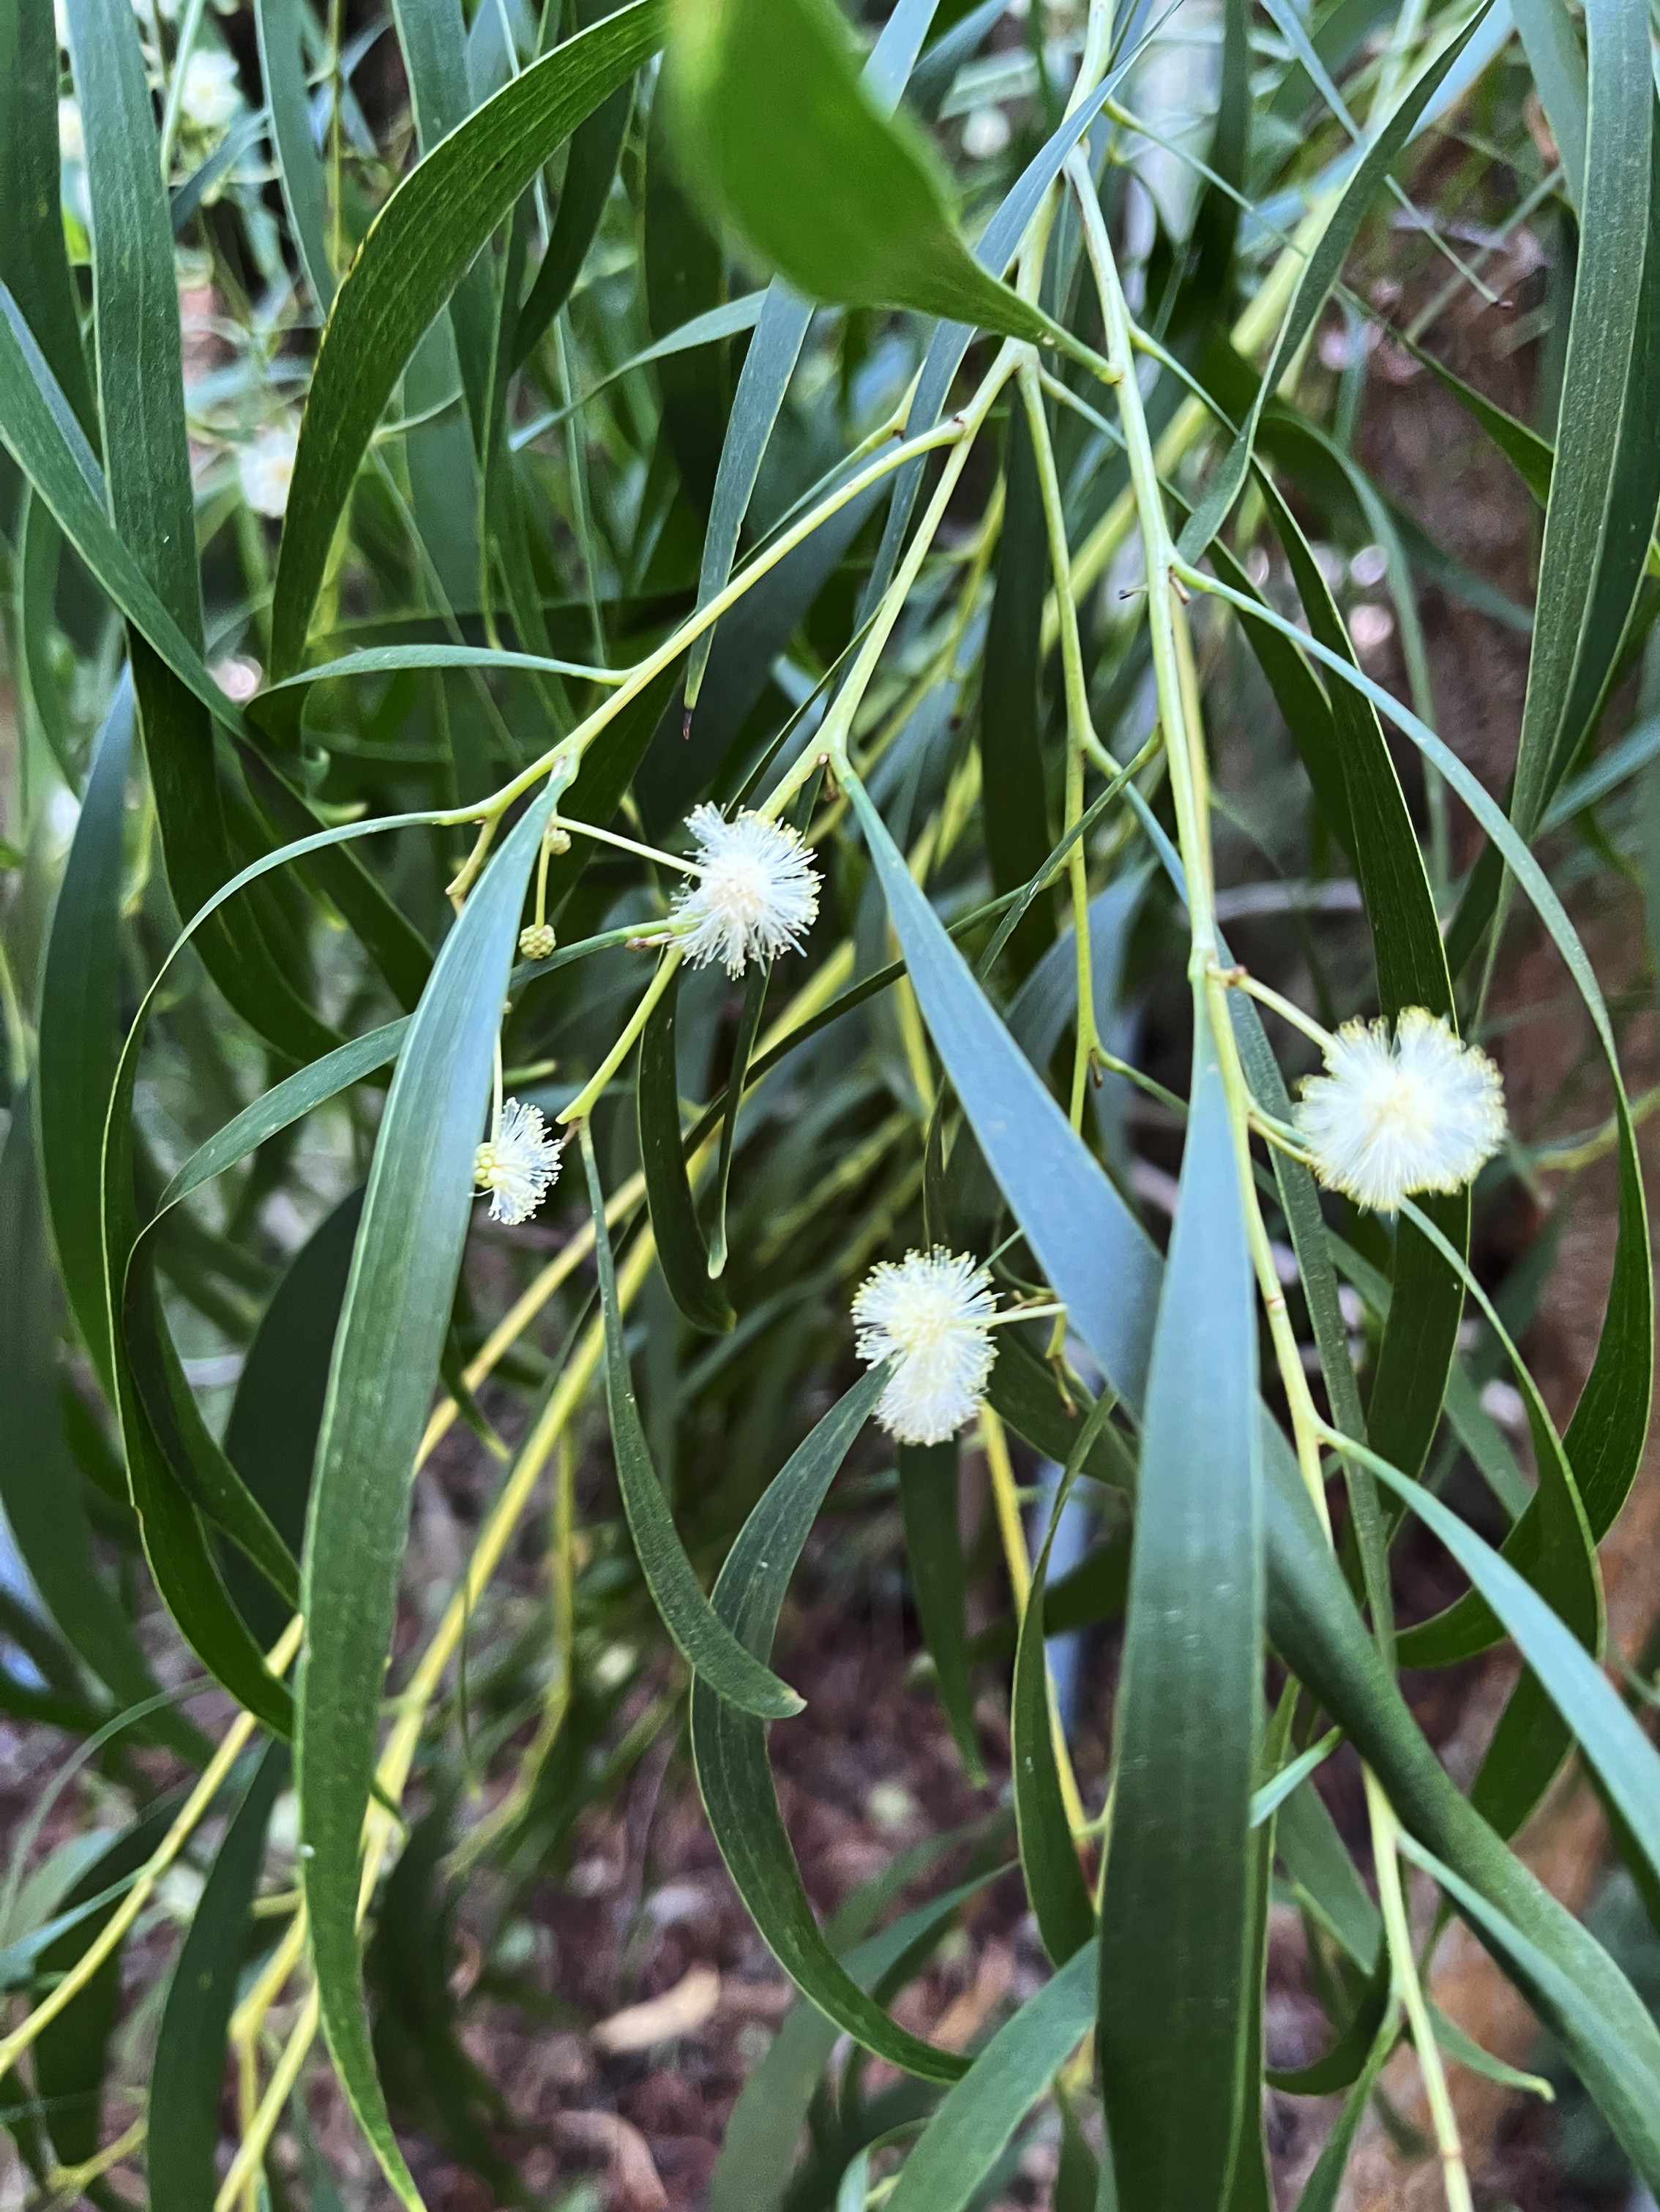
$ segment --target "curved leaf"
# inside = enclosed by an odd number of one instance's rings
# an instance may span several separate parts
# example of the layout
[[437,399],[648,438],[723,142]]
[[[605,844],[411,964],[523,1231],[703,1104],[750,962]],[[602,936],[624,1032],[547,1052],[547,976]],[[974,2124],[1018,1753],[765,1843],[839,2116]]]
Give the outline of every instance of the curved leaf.
[[595,1249],[606,1339],[607,1395],[618,1486],[641,1569],[660,1617],[678,1650],[715,1696],[763,1720],[787,1718],[804,1710],[804,1701],[757,1659],[705,1597],[679,1537],[651,1459],[629,1374],[605,1205],[588,1122],[584,1119],[580,1131],[595,1228]]
[[698,1223],[683,1147],[677,1066],[677,1012],[681,976],[678,969],[650,1013],[642,1037],[637,1085],[637,1110],[640,1152],[654,1241],[664,1279],[679,1312],[695,1327],[715,1335],[731,1330],[736,1316],[725,1293],[710,1275],[705,1243]]
[[39,1054],[41,1170],[60,1273],[83,1345],[106,1395],[111,1391],[109,1327],[105,1297],[100,1190],[88,1166],[101,1152],[104,1121],[116,1076],[121,952],[118,922],[123,890],[125,797],[135,726],[131,678],[124,672],[100,732],[53,915],[42,976]]
[[[743,523],[812,320],[812,307],[776,278],[769,285],[738,384],[721,447],[701,559],[696,605],[700,609],[722,592],[730,578]],[[864,84],[882,114],[893,112],[938,4],[938,0],[901,0],[885,25],[863,71]],[[687,663],[686,711],[693,710],[716,632],[712,628],[695,641]]]
[[287,509],[272,605],[272,666],[281,677],[296,670],[336,529],[375,425],[418,341],[489,236],[561,143],[660,45],[668,14],[666,0],[637,0],[526,68],[425,155],[384,206],[336,295],[309,392]]
[[[0,1501],[18,1553],[47,1612],[78,1657],[123,1705],[143,1703],[155,1694],[155,1683],[126,1613],[97,1571],[79,1471],[69,1454],[63,1431],[52,1331],[53,1300],[27,1092],[16,1099],[0,1159],[0,1381],[9,1416],[7,1448],[0,1455]],[[206,1759],[205,1739],[181,1716],[163,1712],[149,1723],[149,1732],[198,1764]]]
[[187,2212],[211,2212],[219,2179],[216,2166],[228,2032],[237,1995],[244,1932],[263,1861],[266,1831],[273,1802],[289,1777],[287,1747],[271,1744],[250,1777],[198,1902],[173,1972],[158,2030],[147,2102],[146,2173],[151,2200]]
[[[1575,2069],[1608,2118],[1629,2157],[1652,2187],[1660,2176],[1660,2031],[1624,1974],[1592,1937],[1517,1859],[1459,1792],[1418,1729],[1359,1616],[1315,1517],[1292,1456],[1276,1428],[1264,1421],[1268,1633],[1276,1650],[1341,1727],[1383,1784],[1406,1829],[1523,1935],[1542,1959],[1537,1972],[1499,1954],[1543,2020],[1560,2039]],[[1491,1931],[1472,1913],[1474,1932],[1497,1952]],[[1567,1632],[1558,1632],[1585,1668],[1596,1669]]]
[[1104,2099],[1121,2202],[1130,2207],[1221,2203],[1239,2136],[1242,2036],[1257,1992],[1246,1985],[1250,1801],[1257,1759],[1262,1604],[1260,1478],[1257,1460],[1256,1298],[1231,1124],[1202,985],[1196,989],[1193,1084],[1181,1185],[1147,1384],[1122,1673],[1115,1711],[1116,1784],[1102,1911],[1098,2036]]
[[1091,2025],[1094,2009],[1094,1946],[1086,1944],[1000,2028],[939,2107],[908,2156],[887,2203],[891,2212],[966,2212],[988,2172]]
[[[927,2080],[952,2081],[967,2072],[967,2062],[937,2049],[898,2027],[849,1974],[818,1928],[780,1813],[768,1759],[765,1723],[727,1704],[698,1677],[691,1698],[692,1745],[699,1783],[710,1827],[741,1897],[763,1939],[801,1991],[862,2047]],[[712,1598],[716,1613],[757,1660],[769,1650],[785,1590],[824,1494],[880,1393],[886,1370],[873,1368],[826,1414],[781,1471],[749,1516],[721,1571]]]
[[1058,1492],[1044,1544],[1037,1557],[1018,1637],[1011,1698],[1011,1754],[1023,1874],[1045,1949],[1055,1964],[1062,1966],[1093,1938],[1095,1911],[1071,1833],[1054,1745],[1045,1643],[1045,1597],[1049,1559],[1069,1486],[1063,1484]]
[[914,879],[860,783],[853,780],[847,788],[871,852],[921,1012],[986,1158],[1069,1317],[1118,1394],[1135,1405],[1145,1384],[1160,1267],[1155,1249],[994,1012]]
[[[947,210],[945,184],[925,141],[906,118],[885,116],[857,76],[844,24],[830,0],[682,0],[676,12],[671,86],[688,166],[710,199],[723,209],[767,262],[809,297],[854,306],[908,307],[1033,341],[1057,342],[1058,328],[983,267],[963,242]],[[775,95],[781,85],[801,86],[806,96],[787,104]]]
[[976,1731],[970,1659],[964,1629],[965,1565],[961,1541],[958,1444],[952,1440],[934,1446],[899,1445],[897,1455],[898,1492],[913,1596],[926,1648],[933,1662],[940,1699],[969,1779],[982,1787],[986,1779]]
[[332,1361],[307,1526],[302,1585],[307,1628],[296,1692],[295,1766],[305,1844],[304,1880],[324,2030],[349,2098],[395,2190],[411,2206],[420,2201],[386,2113],[362,2006],[356,1929],[359,1843],[370,1793],[381,1696],[408,1522],[410,1476],[435,1382],[472,1206],[473,1166],[527,878],[556,794],[549,787],[531,804],[486,870],[441,951],[404,1043],[380,1127]]

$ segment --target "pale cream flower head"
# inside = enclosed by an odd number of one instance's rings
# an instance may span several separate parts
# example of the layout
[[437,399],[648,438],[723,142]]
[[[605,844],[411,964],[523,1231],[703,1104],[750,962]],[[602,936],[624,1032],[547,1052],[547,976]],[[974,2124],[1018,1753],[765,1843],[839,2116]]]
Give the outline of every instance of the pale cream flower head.
[[1326,1048],[1327,1073],[1307,1081],[1297,1119],[1320,1181],[1374,1211],[1394,1212],[1406,1195],[1415,1191],[1454,1192],[1464,1187],[1505,1141],[1506,1123],[1499,1073],[1485,1053],[1460,1041],[1450,1024],[1418,1006],[1402,1012],[1392,1040],[1385,1021],[1347,1023]]
[[251,445],[240,447],[237,455],[238,477],[244,501],[257,514],[279,520],[285,511],[294,471],[299,434],[297,422],[286,420],[262,427]]
[[927,1253],[913,1250],[901,1261],[880,1263],[870,1273],[855,1297],[852,1309],[858,1355],[871,1364],[891,1358],[894,1364],[875,1412],[879,1423],[903,1443],[934,1444],[951,1438],[977,1412],[996,1353],[989,1334],[995,1309],[988,1271],[972,1259],[937,1247]]
[[674,916],[684,930],[684,952],[688,964],[700,968],[719,958],[733,980],[753,961],[770,962],[784,951],[795,951],[817,915],[820,877],[812,864],[813,856],[794,828],[748,811],[728,822],[713,804],[704,803],[686,818],[696,842],[695,881],[675,898]]
[[558,1177],[564,1140],[550,1138],[541,1109],[509,1097],[502,1106],[499,1124],[491,1138],[477,1149],[474,1178],[477,1190],[491,1194],[490,1218],[514,1226],[531,1218]]
[[201,132],[215,132],[225,129],[242,106],[235,60],[228,52],[200,46],[191,53],[185,66],[179,102],[183,116]]

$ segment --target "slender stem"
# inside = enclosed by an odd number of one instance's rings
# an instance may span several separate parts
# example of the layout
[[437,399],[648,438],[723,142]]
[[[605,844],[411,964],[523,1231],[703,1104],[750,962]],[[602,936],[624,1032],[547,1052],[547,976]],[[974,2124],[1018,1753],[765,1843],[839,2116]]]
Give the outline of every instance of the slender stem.
[[694,877],[702,872],[699,864],[626,837],[578,818],[560,817],[550,821],[550,827],[584,836],[654,863]]
[[1221,980],[1230,988],[1240,989],[1274,1011],[1316,1044],[1325,1054],[1334,1041],[1330,1033],[1293,1003],[1240,967],[1221,971]]
[[1082,211],[1085,248],[1096,276],[1112,362],[1125,371],[1118,386],[1120,412],[1143,542],[1154,674],[1184,869],[1190,930],[1189,977],[1196,997],[1204,994],[1233,1134],[1241,1205],[1255,1271],[1289,1407],[1300,1472],[1329,1540],[1330,1535],[1316,1412],[1258,1200],[1250,1152],[1252,1097],[1238,1054],[1219,960],[1209,822],[1208,764],[1205,751],[1198,682],[1154,453],[1134,370],[1131,325],[1097,196],[1085,163],[1074,153],[1066,169]]
[[85,2161],[70,2167],[57,2166],[49,2176],[46,2185],[52,2193],[52,2204],[67,2207],[80,2202],[88,2185],[135,2153],[143,2144],[147,2133],[147,2118],[140,2117],[120,2136]]
[[198,39],[206,0],[189,0],[180,30],[167,88],[161,142],[161,168],[164,185],[168,181],[189,63]]
[[[1070,589],[1070,557],[1062,495],[1036,362],[1023,363],[1018,380],[1033,446],[1061,624],[1063,678],[1067,732],[1063,830],[1070,834],[1082,817],[1085,764],[1090,739],[1096,736],[1090,708],[1075,603]],[[1081,1129],[1085,1092],[1091,1067],[1099,1054],[1093,990],[1087,857],[1081,836],[1073,842],[1067,861],[1073,911],[1076,981],[1076,1037],[1070,1106],[1071,1126]]]
[[[980,1429],[1011,1588],[1014,1598],[1017,1625],[1024,1622],[1031,1583],[1031,1569],[1015,1480],[1002,1421],[988,1403],[980,1409]],[[1068,1826],[1074,1832],[1084,1826],[1085,1817],[1059,1712],[1053,1683],[1046,1665],[1045,1678],[1051,1732]]]
[[[232,1722],[220,1746],[162,1839],[102,1929],[73,1966],[10,2034],[0,2041],[0,2074],[9,2070],[20,2056],[79,1993],[99,1967],[113,1954],[144,1907],[161,1876],[178,1856],[216,1796],[257,1725],[254,1716],[244,1711]],[[300,1646],[301,1624],[296,1616],[269,1653],[267,1664],[277,1675],[285,1670]]]
[[851,477],[760,553],[718,594],[690,615],[658,648],[641,661],[581,725],[470,812],[467,818],[499,815],[563,763],[573,769],[595,737],[753,586],[829,520],[873,486],[921,453],[956,444],[965,434],[960,417],[890,448]]
[[1449,2212],[1475,2212],[1456,2121],[1427,2003],[1417,1970],[1402,1884],[1396,1844],[1398,1828],[1395,1810],[1369,1766],[1363,1771],[1381,1911],[1390,1954],[1392,1985],[1406,2011],[1418,2057],[1440,2159]]
[[[1338,194],[1334,190],[1316,203],[1229,334],[1234,349],[1249,360],[1258,353],[1275,330],[1294,293],[1311,248],[1323,229]],[[1102,576],[1134,526],[1139,502],[1133,487],[1120,495],[1073,556],[1073,590],[1079,603]],[[1191,395],[1179,407],[1159,439],[1157,452],[1158,470],[1168,477],[1213,422],[1211,410]],[[1043,637],[1046,647],[1058,633],[1058,607],[1051,606],[1045,611]]]
[[[944,518],[974,441],[1001,389],[1016,370],[1025,349],[1006,343],[968,404],[952,420],[950,438],[934,441],[953,446],[919,527],[867,630],[861,649],[816,738],[767,799],[761,811],[776,819],[821,766],[829,765],[840,775],[851,772],[847,749],[854,719]],[[924,440],[911,441],[910,451],[921,449]]]
[[585,1121],[593,1104],[627,1057],[666,987],[680,966],[682,954],[677,947],[666,951],[649,985],[628,1024],[579,1096],[556,1117],[559,1124],[568,1126]]
[[317,2033],[320,2008],[319,1990],[314,1984],[307,1992],[299,2014],[250,2128],[245,2133],[215,2200],[214,2212],[233,2212],[238,2197],[244,2195],[251,2181],[256,2182],[266,2148],[281,2119]]

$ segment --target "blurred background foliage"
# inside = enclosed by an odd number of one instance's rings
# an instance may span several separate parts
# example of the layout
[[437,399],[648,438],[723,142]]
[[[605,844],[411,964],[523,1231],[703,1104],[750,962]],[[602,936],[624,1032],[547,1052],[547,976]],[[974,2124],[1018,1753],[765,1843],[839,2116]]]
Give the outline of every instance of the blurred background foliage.
[[[899,1451],[874,1431],[848,1455],[806,1544],[776,1656],[808,1711],[772,1733],[782,1801],[824,1938],[790,1929],[792,1883],[754,1769],[664,1630],[611,1444],[630,1370],[651,1481],[704,1589],[792,1455],[829,1451],[854,1373],[847,1310],[882,1257],[940,1239],[1043,1288],[845,776],[819,776],[828,710],[897,851],[1133,1217],[1163,1249],[1195,1048],[1140,514],[1114,390],[1064,354],[1040,358],[1046,453],[995,335],[953,350],[902,288],[809,307],[752,244],[774,211],[712,198],[708,144],[766,150],[832,105],[797,0],[767,19],[801,73],[743,87],[745,10],[681,10],[729,37],[711,122],[656,60],[672,9],[597,0],[0,0],[0,527],[4,581],[1,2113],[15,2149],[9,2201],[158,2207],[712,2203],[715,2212],[1113,2203],[1088,1961],[1127,1623],[1136,1422],[1105,1419],[1063,1508],[1060,1464],[1102,1379],[1100,1349],[1039,1325],[1004,1332],[990,1404],[958,1447]],[[1258,466],[1188,611],[1213,787],[1214,909],[1231,957],[1329,1028],[1407,1002],[1419,856],[1462,1022],[1503,1066],[1512,1139],[1473,1192],[1467,1304],[1455,1269],[1347,1200],[1310,1224],[1257,1148],[1289,1322],[1337,1427],[1365,1401],[1376,1445],[1492,1546],[1584,1493],[1575,1531],[1518,1559],[1575,1635],[1596,1643],[1605,1535],[1608,1678],[1641,1725],[1656,1701],[1647,1254],[1617,1072],[1527,900],[1501,896],[1469,811],[1337,664],[1403,702],[1512,811],[1599,977],[1639,1123],[1659,1083],[1648,22],[1643,8],[1289,0],[846,9],[869,47],[869,143],[939,158],[952,219],[1086,349],[1110,351],[1077,202],[1055,181],[1074,141],[1098,193],[1139,349],[1138,390],[1178,532],[1253,417]],[[1637,1731],[1570,1757],[1522,1849],[1603,1948],[1593,1955],[1499,1840],[1520,1827],[1570,1753],[1543,1698],[1481,1758],[1517,1672],[1479,1629],[1402,1652],[1406,1705],[1346,1704],[1269,1589],[1270,1714],[1231,1747],[1274,1802],[1237,1850],[1244,2021],[1231,2107],[1176,2020],[1109,2015],[1104,2048],[1144,2041],[1167,2127],[1196,2098],[1228,2196],[1118,2145],[1127,2208],[1437,2202],[1436,2113],[1401,2033],[1419,1977],[1461,2024],[1442,2035],[1466,2153],[1485,2202],[1636,2204],[1660,2161],[1660,2080],[1635,2025],[1659,1999],[1656,1793]],[[574,1150],[546,1208],[504,1229],[435,1171],[395,1243],[400,1194],[358,1241],[392,1067],[411,1102],[378,1166],[469,1162],[532,843],[506,840],[465,910],[452,897],[483,809],[644,669],[581,765],[569,811],[635,848],[578,838],[543,862],[558,950],[514,967],[502,1030],[505,1087],[552,1116],[603,1076],[594,1164],[608,1196],[617,1288],[602,1314]],[[805,959],[680,979],[623,1060],[695,804],[757,805],[800,767],[802,824],[826,878]],[[1381,1933],[1359,1747],[1499,1969],[1414,1893],[1417,1957]],[[348,1898],[320,2005],[348,2097],[318,2040],[325,1817],[354,1893],[388,1648],[362,1966],[369,2075],[338,2039],[358,2004]],[[984,393],[976,435],[902,589],[890,593],[915,477],[859,469]],[[293,1563],[360,1643],[301,1686],[315,1828],[291,1790]],[[1466,1588],[1412,1517],[1389,1566],[1402,1629]],[[1044,471],[1051,460],[1074,602],[1088,745],[1068,696]],[[779,192],[773,259],[835,246],[824,196]],[[399,820],[261,875],[180,946],[239,870],[331,830]],[[1341,244],[1292,343],[1274,349],[1321,225]],[[1318,1061],[1271,1012],[1256,1028],[1284,1091]],[[885,237],[873,159],[836,179],[851,218]],[[753,561],[758,580],[696,647],[685,627]],[[337,1534],[307,1544],[307,1490],[333,1470]],[[1131,1966],[1157,1984],[1177,1937],[1151,1914]],[[1341,1481],[1330,1490],[1344,1567],[1365,1588]],[[1047,1606],[1010,1668],[1049,1534]],[[1487,1820],[1425,1781],[1426,1744]]]

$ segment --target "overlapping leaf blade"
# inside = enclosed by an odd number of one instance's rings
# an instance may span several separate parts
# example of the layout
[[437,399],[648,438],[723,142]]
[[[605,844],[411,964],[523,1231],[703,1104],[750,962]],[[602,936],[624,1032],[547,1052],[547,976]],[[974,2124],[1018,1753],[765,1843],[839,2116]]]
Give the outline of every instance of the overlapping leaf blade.
[[325,2031],[347,2093],[393,2185],[408,2203],[420,2202],[387,2118],[362,2005],[356,1925],[359,1843],[370,1792],[381,1696],[408,1519],[410,1475],[437,1372],[472,1206],[473,1166],[525,887],[555,794],[546,790],[526,811],[484,872],[441,953],[404,1043],[380,1132],[332,1361],[307,1522],[302,1587],[307,1629],[297,1689],[296,1777],[306,1844],[305,1885]]
[[1103,1899],[1098,2033],[1105,2103],[1121,2203],[1128,2211],[1221,2201],[1240,2142],[1242,2039],[1256,1991],[1247,1984],[1249,1820],[1261,1702],[1256,1674],[1262,1623],[1255,1297],[1233,1134],[1217,1050],[1197,992],[1194,1074],[1179,1206],[1164,1283],[1147,1384],[1123,1669],[1116,1709],[1114,1824]]
[[336,295],[311,386],[288,505],[272,606],[272,663],[279,676],[296,670],[336,530],[376,422],[418,341],[489,236],[556,149],[661,42],[667,18],[666,0],[638,0],[532,64],[433,149],[387,202]]

